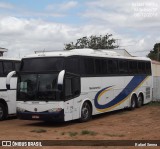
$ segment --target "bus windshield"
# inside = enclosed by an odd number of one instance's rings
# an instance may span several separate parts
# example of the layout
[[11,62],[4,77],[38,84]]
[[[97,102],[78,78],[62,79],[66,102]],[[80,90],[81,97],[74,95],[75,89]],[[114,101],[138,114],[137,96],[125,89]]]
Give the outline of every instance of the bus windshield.
[[64,69],[64,58],[62,57],[44,57],[46,58],[42,57],[44,58],[29,58],[29,59],[27,58],[22,60],[21,66],[20,69],[21,72],[39,72],[54,71],[60,71]]
[[19,74],[18,84],[17,93],[17,100],[20,101],[32,101],[36,100],[41,101],[48,101],[53,100],[51,101],[60,100],[57,96],[57,81],[58,73],[56,74],[51,73],[53,74],[28,74],[22,75],[24,74]]

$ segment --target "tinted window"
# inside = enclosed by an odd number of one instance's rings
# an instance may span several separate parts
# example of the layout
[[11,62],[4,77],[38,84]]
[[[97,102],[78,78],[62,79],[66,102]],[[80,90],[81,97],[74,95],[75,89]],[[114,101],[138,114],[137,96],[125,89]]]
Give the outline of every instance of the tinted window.
[[146,73],[145,70],[145,62],[138,62],[138,72],[141,74],[145,74]]
[[81,72],[83,75],[94,75],[94,59],[92,58],[81,58],[81,62],[80,66]]
[[128,72],[128,61],[126,61],[120,60],[119,63],[119,70],[120,74],[127,74]]
[[18,71],[19,71],[20,67],[20,62],[15,62],[15,70]]
[[38,58],[32,59],[34,58],[30,59],[23,59],[22,61],[20,70],[23,71],[33,72],[34,71],[38,72],[43,71],[60,71],[64,69],[64,58],[59,58],[61,57],[55,58],[57,57],[54,57],[50,58]]
[[111,74],[117,74],[118,73],[117,60],[108,60],[108,73]]
[[146,72],[147,74],[151,74],[151,63],[150,62],[146,62]]
[[68,97],[68,99],[71,95],[72,97],[72,86],[71,79],[70,78],[66,78],[65,81],[65,97]]
[[136,74],[137,72],[137,62],[135,61],[129,61],[129,70],[130,74]]
[[65,66],[66,64],[65,68],[67,72],[76,73],[74,74],[79,74],[79,58],[71,57],[66,59],[66,63]]
[[108,63],[107,60],[104,60],[103,58],[102,63],[102,74],[107,74],[108,70],[107,72]]
[[79,77],[73,76],[67,76],[65,79],[65,99],[71,98],[72,96],[72,98],[80,94],[80,81]]
[[95,59],[95,71],[97,75],[103,74],[102,73],[102,60],[100,59]]
[[0,62],[0,75],[3,75],[3,64],[4,63]]
[[13,67],[12,62],[8,61],[4,61],[3,63],[4,69],[4,74],[7,74],[13,70]]

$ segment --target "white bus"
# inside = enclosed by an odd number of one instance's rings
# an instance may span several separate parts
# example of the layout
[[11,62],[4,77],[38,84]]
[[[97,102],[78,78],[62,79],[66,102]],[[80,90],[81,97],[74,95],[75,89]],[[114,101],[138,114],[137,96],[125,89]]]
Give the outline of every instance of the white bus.
[[20,64],[20,60],[16,59],[6,58],[0,57],[0,120],[2,120],[6,119],[9,114],[16,114],[16,92],[17,82],[17,78],[15,75],[11,80],[11,86],[10,90],[7,91],[6,84],[6,77],[8,73],[14,70],[18,71]]
[[[152,97],[152,84],[151,63],[150,59],[141,57],[125,57],[110,51],[86,49],[74,49],[76,50],[57,52],[49,52],[36,54],[28,56],[22,59],[20,70],[17,74],[18,75],[17,98],[17,114],[19,119],[30,120],[59,121],[66,121],[78,119],[82,122],[87,121],[94,115],[125,108],[133,109],[137,107],[141,107],[142,105],[150,102]],[[11,72],[7,79],[10,80],[11,76],[17,72]]]

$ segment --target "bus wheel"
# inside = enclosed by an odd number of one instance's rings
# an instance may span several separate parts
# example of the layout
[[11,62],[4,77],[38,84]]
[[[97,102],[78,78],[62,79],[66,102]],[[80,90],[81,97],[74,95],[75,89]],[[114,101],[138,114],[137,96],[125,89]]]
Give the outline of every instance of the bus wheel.
[[91,119],[92,113],[90,104],[88,102],[84,102],[82,106],[81,113],[81,114],[80,122],[85,122]]
[[143,99],[142,95],[140,95],[138,96],[137,107],[140,108],[143,104]]
[[0,120],[2,120],[6,119],[7,115],[5,107],[1,102],[0,105]]
[[130,110],[134,110],[136,107],[136,96],[134,94],[131,99],[131,101]]

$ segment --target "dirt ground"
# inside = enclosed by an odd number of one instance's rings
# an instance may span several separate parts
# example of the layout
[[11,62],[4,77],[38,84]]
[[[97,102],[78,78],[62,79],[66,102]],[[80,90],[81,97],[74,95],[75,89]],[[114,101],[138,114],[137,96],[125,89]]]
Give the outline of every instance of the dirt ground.
[[[8,120],[0,122],[0,140],[160,140],[160,104],[156,105],[146,105],[140,108],[136,109],[132,111],[127,110],[123,110],[112,112],[97,116],[94,116],[93,119],[88,122],[82,123],[77,122],[79,121],[75,121],[60,123],[49,123],[38,121],[19,120],[14,117],[8,119]],[[83,146],[78,148],[84,148]],[[58,147],[61,148],[63,147]],[[86,147],[89,148],[91,147]]]

